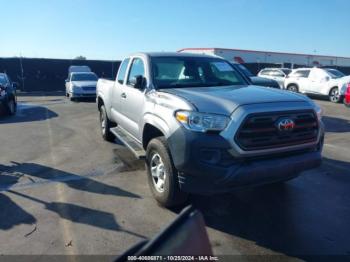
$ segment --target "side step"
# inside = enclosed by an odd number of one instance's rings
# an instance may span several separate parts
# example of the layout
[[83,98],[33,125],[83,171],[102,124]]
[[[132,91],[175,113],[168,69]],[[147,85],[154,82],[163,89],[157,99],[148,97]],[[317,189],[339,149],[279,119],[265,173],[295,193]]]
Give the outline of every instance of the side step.
[[145,159],[146,155],[146,153],[141,144],[137,141],[124,130],[121,128],[117,126],[118,127],[111,128],[110,130],[125,146],[129,148],[136,157],[136,158],[141,159]]

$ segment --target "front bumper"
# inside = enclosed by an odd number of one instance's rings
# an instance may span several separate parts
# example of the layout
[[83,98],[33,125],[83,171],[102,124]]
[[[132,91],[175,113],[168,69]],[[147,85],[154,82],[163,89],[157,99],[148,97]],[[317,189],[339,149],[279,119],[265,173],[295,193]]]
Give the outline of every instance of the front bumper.
[[315,168],[321,165],[322,159],[321,153],[323,142],[323,130],[322,133],[322,138],[316,147],[290,152],[253,157],[234,157],[228,152],[232,147],[223,137],[217,134],[208,134],[196,133],[180,128],[168,139],[169,146],[175,166],[179,172],[178,178],[181,189],[186,192],[198,194],[210,194],[230,192],[236,188],[249,186],[253,186],[286,180],[297,176],[303,171]]
[[71,98],[96,98],[96,92],[74,92],[70,94]]

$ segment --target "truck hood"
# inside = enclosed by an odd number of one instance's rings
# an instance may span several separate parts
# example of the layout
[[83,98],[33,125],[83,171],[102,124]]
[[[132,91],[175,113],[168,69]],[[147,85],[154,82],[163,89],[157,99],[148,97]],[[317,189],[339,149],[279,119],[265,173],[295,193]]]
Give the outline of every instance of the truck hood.
[[81,87],[91,86],[95,86],[97,85],[97,81],[72,81],[72,83],[74,86]]
[[226,86],[224,87],[221,86],[217,87],[207,87],[183,88],[163,89],[158,91],[173,94],[186,100],[194,106],[199,112],[214,113],[216,114],[231,115],[234,110],[243,105],[257,104],[266,103],[283,102],[287,103],[292,102],[308,102],[310,101],[306,96],[276,89],[254,86]]

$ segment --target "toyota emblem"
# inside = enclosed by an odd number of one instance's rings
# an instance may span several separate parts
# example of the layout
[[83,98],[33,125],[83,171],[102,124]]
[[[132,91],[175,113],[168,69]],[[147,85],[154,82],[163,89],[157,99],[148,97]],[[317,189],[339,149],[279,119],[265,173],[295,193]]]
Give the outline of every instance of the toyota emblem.
[[288,118],[286,118],[278,120],[277,125],[278,130],[281,132],[290,132],[294,130],[295,128],[295,123],[292,119]]

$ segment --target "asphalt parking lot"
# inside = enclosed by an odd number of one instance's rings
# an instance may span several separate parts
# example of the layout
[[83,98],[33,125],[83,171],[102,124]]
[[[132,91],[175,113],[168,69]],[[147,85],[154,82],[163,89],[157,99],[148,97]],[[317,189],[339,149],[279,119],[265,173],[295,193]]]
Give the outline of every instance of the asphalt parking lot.
[[[104,142],[100,135],[97,110],[94,101],[73,103],[61,96],[20,96],[17,116],[0,119],[0,255],[22,254],[90,254],[117,255],[142,239],[152,237],[176,217],[178,210],[167,210],[159,207],[153,199],[148,187],[143,162],[134,159],[131,153],[121,145]],[[323,165],[319,169],[307,172],[300,177],[283,185],[276,185],[238,191],[231,194],[212,197],[192,196],[190,202],[203,212],[215,255],[227,254],[244,255],[281,254],[298,258],[304,255],[350,255],[350,110],[341,105],[322,100],[314,100],[323,107],[325,113],[326,135]]]

